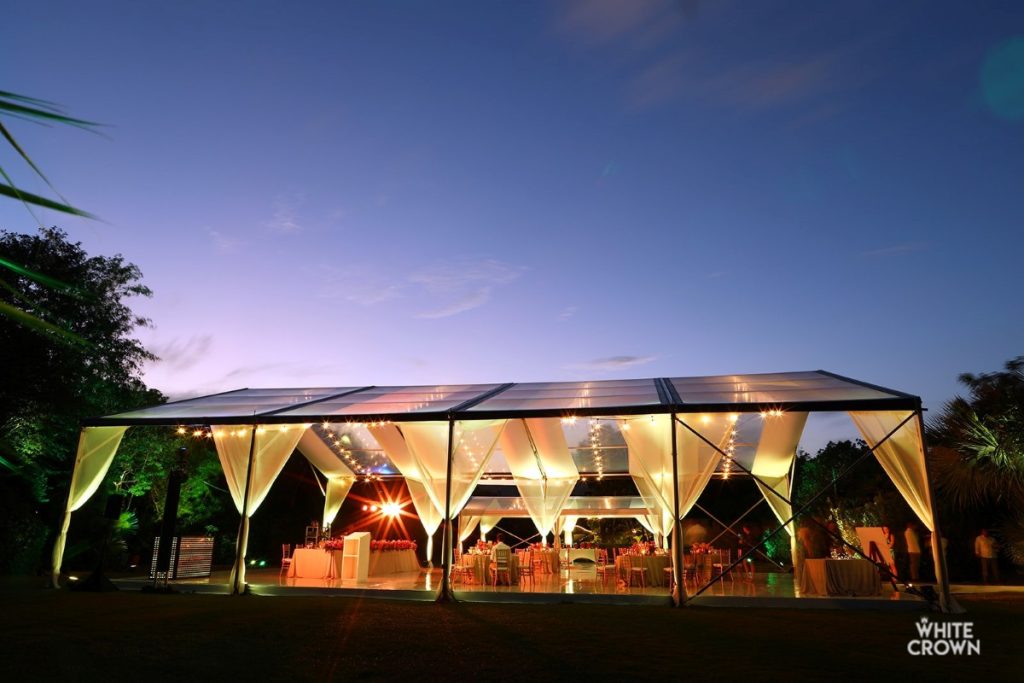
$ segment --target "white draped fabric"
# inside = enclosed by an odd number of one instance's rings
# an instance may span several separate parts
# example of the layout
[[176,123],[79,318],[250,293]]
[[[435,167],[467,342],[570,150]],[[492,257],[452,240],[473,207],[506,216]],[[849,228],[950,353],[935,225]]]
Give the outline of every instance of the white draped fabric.
[[439,506],[427,487],[421,479],[422,475],[416,464],[415,459],[407,447],[406,442],[397,426],[389,424],[378,426],[369,426],[369,430],[395,466],[404,476],[416,513],[428,536],[428,546],[443,517],[443,500]]
[[480,516],[473,516],[461,515],[459,519],[459,524],[458,541],[461,543],[465,541],[473,532],[479,524],[480,520]]
[[[781,524],[792,516],[791,496],[792,488],[791,473],[796,452],[807,418],[807,412],[785,412],[781,415],[769,415],[764,418],[761,435],[755,453],[751,471],[760,481],[755,480],[759,489]],[[791,537],[795,535],[794,523],[788,523],[785,528]]]
[[323,526],[328,526],[332,524],[336,518],[344,501],[355,482],[355,477],[339,477],[328,479],[326,487],[323,517]]
[[579,478],[579,473],[572,457],[559,418],[509,420],[499,438],[500,447],[528,512],[542,538],[552,531],[560,513]]
[[57,587],[72,512],[84,505],[98,489],[107,473],[123,437],[127,427],[86,427],[81,432],[68,498],[60,531],[53,547],[52,560],[52,585]]
[[303,434],[297,445],[298,451],[328,479],[325,494],[325,500],[322,524],[326,526],[333,522],[356,479],[354,472],[347,466],[313,429],[308,429]]
[[[294,452],[301,437],[308,427],[304,425],[281,425],[271,427],[257,426],[253,443],[253,426],[211,426],[215,444],[231,495],[237,510],[242,516],[237,543],[236,561],[231,572],[230,585],[236,586],[245,584],[245,559],[247,548],[249,520],[263,501],[290,455]],[[254,449],[252,472],[248,468],[250,446]],[[247,473],[248,477],[248,505],[244,504]]]
[[[929,530],[935,530],[924,458],[923,442],[918,419],[911,418],[887,440],[874,450],[877,460],[916,515]],[[848,413],[869,447],[874,447],[903,421],[914,413],[909,411],[852,412]]]
[[424,472],[418,465],[416,459],[409,449],[403,434],[396,425],[387,424],[378,426],[370,425],[369,430],[394,465],[404,476],[414,508],[427,536],[426,543],[426,557],[428,563],[432,561],[433,545],[433,537],[443,518],[443,497],[439,506],[432,493],[433,489],[423,482]]
[[[448,422],[443,422],[402,423],[401,429],[391,424],[369,427],[370,431],[384,449],[406,480],[417,481],[442,516],[445,508],[446,482],[448,463]],[[504,420],[491,421],[459,421],[454,426],[454,442],[452,446],[452,465],[450,518],[454,519],[465,505],[482,474],[504,425]]]
[[[648,510],[647,526],[656,536],[667,537],[674,526],[673,495],[672,487],[673,477],[670,415],[655,415],[620,420],[620,429],[627,443],[629,471]],[[722,456],[683,425],[675,425],[679,483],[679,514],[681,519],[690,511],[711,478]],[[686,415],[686,422],[723,450],[734,425],[727,414]]]
[[573,531],[579,518],[578,516],[571,516],[562,517],[562,527],[563,541],[566,546],[571,546],[573,541]]
[[488,533],[497,526],[501,519],[501,516],[482,516],[479,523],[481,535],[481,539],[485,540]]

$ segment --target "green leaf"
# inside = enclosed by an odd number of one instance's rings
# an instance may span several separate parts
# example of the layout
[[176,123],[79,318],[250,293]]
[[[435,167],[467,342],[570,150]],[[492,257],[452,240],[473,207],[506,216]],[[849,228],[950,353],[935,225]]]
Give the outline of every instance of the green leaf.
[[[27,154],[6,127],[0,121],[0,133],[17,152],[23,159],[36,173],[66,204],[69,203],[60,193],[42,171]],[[5,178],[10,182],[12,182],[8,176],[4,173]]]
[[75,334],[43,320],[4,302],[0,301],[0,315],[4,315],[28,327],[40,332],[53,334],[62,341],[72,344],[89,345],[87,341]]
[[0,184],[0,195],[7,196],[31,204],[70,214],[92,219],[96,219],[96,216],[85,211],[66,204],[62,204],[40,196],[20,190],[10,185]]
[[4,99],[0,95],[0,111],[35,119],[40,119],[64,124],[86,129],[92,129],[100,126],[101,124],[71,117],[57,112],[23,105]]

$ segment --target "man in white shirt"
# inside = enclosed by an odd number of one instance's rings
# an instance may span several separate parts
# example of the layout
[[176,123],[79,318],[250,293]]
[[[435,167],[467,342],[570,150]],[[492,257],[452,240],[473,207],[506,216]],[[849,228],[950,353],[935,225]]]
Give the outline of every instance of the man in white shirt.
[[492,583],[497,584],[503,574],[508,584],[512,584],[511,569],[511,549],[505,542],[504,534],[500,533],[496,535],[496,542],[492,548],[491,555],[492,563],[491,567],[492,577]]
[[915,582],[919,581],[921,554],[920,538],[916,530],[916,524],[912,521],[907,523],[905,532],[904,532],[906,548],[909,560],[909,567],[910,579]]
[[974,553],[979,558],[981,569],[982,579],[984,583],[989,583],[990,577],[997,582],[1000,580],[997,558],[997,549],[995,541],[988,533],[986,529],[981,529],[979,535],[975,540]]

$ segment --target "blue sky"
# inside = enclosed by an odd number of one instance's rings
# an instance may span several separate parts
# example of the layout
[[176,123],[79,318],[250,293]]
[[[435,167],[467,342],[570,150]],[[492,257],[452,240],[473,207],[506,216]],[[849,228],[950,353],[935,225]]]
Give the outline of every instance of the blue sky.
[[[1017,2],[790,3],[692,2],[428,3],[43,3],[14,0],[5,5],[3,89],[58,101],[75,115],[109,124],[103,136],[13,121],[13,130],[68,199],[105,219],[95,222],[41,214],[98,253],[121,253],[139,265],[156,296],[137,305],[155,324],[141,336],[164,359],[146,372],[150,383],[172,395],[248,386],[343,385],[669,376],[823,368],[922,395],[933,410],[954,393],[958,372],[992,370],[1024,350],[1020,257],[1024,154],[1024,11]],[[0,202],[0,227],[29,232],[35,224],[22,206]],[[5,156],[27,190],[46,190]]]

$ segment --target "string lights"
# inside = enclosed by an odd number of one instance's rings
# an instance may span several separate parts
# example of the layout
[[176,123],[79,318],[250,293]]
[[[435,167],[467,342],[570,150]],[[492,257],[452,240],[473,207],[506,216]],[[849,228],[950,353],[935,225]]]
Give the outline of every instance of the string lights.
[[590,442],[593,454],[595,468],[597,472],[597,480],[600,481],[604,479],[604,458],[601,449],[601,427],[597,418],[592,418],[590,422]]

